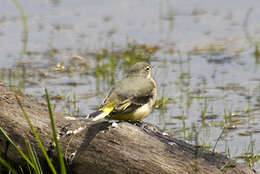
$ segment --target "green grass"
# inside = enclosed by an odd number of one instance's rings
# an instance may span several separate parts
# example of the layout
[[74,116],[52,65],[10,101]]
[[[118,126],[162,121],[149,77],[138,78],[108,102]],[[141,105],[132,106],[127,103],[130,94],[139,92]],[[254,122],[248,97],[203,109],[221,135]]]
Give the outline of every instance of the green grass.
[[236,156],[236,158],[241,159],[242,159],[246,162],[244,163],[247,163],[249,167],[253,168],[255,163],[260,159],[260,154],[257,154],[254,149],[255,149],[255,140],[253,140],[252,135],[251,133],[251,136],[249,144],[245,152],[244,153],[244,154]]
[[51,125],[53,136],[55,143],[56,151],[58,156],[60,167],[60,173],[62,174],[66,174],[66,169],[62,153],[59,143],[57,136],[57,134],[55,124],[53,113],[51,105],[49,98],[48,92],[46,88],[45,90],[46,98],[46,100],[48,107],[51,123]]
[[22,6],[21,5],[17,0],[13,0],[13,1],[15,5],[18,9],[22,18],[24,27],[24,34],[23,45],[23,49],[21,54],[21,58],[23,58],[23,56],[26,52],[27,51],[27,47],[29,35],[29,29],[27,21],[27,18],[24,11]]
[[42,141],[41,141],[39,136],[31,121],[24,108],[19,98],[18,97],[17,95],[16,97],[17,101],[24,115],[24,116],[28,123],[33,134],[34,135],[37,142],[40,147],[41,150],[50,168],[53,173],[54,174],[56,174],[57,173],[54,166],[51,161],[51,160],[48,155],[46,149],[45,151],[45,147],[43,145]]
[[0,131],[1,133],[5,138],[15,149],[23,158],[30,166],[34,168],[34,166],[32,162],[30,160],[26,155],[26,154],[22,152],[22,151],[10,138],[4,130],[0,127]]
[[0,163],[8,169],[10,171],[8,173],[18,174],[18,173],[6,160],[1,157],[0,158]]
[[[49,112],[49,114],[51,122],[51,127],[55,144],[57,154],[59,162],[60,170],[58,173],[50,159],[50,158],[47,153],[39,136],[23,106],[18,96],[16,96],[16,99],[22,111],[24,116],[27,121],[34,136],[37,142],[52,173],[55,174],[59,173],[61,174],[65,174],[67,173],[63,156],[59,143],[57,136],[53,114],[53,113],[47,89],[45,89],[46,99]],[[4,130],[0,127],[0,132],[5,138],[15,149],[21,156],[26,162],[28,166],[28,171],[30,171],[30,173],[37,174],[43,174],[43,172],[41,164],[38,158],[38,156],[28,140],[25,140],[28,155],[25,154],[11,139]],[[0,163],[4,166],[9,170],[9,173],[14,173],[12,174],[20,173],[10,165],[4,158],[0,157]],[[20,167],[21,172],[23,173],[23,169]]]

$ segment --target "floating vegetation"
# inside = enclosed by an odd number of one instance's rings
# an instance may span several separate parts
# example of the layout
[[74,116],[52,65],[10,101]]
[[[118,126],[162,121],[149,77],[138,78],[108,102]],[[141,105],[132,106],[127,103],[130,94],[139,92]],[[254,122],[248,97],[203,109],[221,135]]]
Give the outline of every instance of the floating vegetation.
[[[234,63],[233,59],[228,63],[226,62],[224,48],[220,48],[208,47],[209,50],[197,50],[196,54],[188,54],[172,49],[165,49],[155,45],[155,46],[128,41],[125,48],[115,49],[113,45],[111,49],[106,48],[95,52],[87,51],[76,53],[64,52],[52,47],[41,53],[37,52],[27,52],[31,59],[26,62],[19,62],[12,68],[5,68],[1,69],[0,78],[16,91],[33,95],[41,100],[43,96],[39,95],[39,87],[48,87],[52,90],[50,98],[55,102],[54,105],[55,110],[64,112],[71,116],[81,116],[88,113],[92,108],[96,108],[101,99],[106,95],[106,91],[119,79],[121,78],[131,65],[139,61],[147,61],[154,65],[155,76],[158,86],[158,98],[157,98],[154,111],[149,117],[154,124],[158,124],[166,132],[193,144],[197,136],[197,143],[199,147],[209,149],[217,152],[221,151],[233,158],[235,151],[227,144],[232,141],[234,136],[239,135],[246,138],[259,132],[254,129],[258,120],[254,119],[260,107],[257,108],[259,84],[255,85],[253,90],[247,85],[238,80],[230,81],[221,80],[228,74],[220,73],[221,65],[230,66]],[[212,77],[212,69],[205,71],[200,67],[194,69],[193,65],[198,65],[201,61],[214,68],[215,78]],[[196,124],[196,136],[193,128],[192,123]],[[208,51],[215,56],[207,57]],[[214,62],[218,57],[220,62]],[[224,144],[223,141],[229,142]]]
[[177,103],[171,98],[167,97],[164,93],[165,93],[163,89],[162,94],[162,96],[156,99],[156,100],[154,108],[162,110],[166,109],[166,105],[172,103],[170,104]]
[[[41,20],[45,13],[25,13],[27,7],[17,4],[18,0],[13,0],[18,10],[17,17],[12,13],[0,16],[0,23],[3,28],[0,32],[2,42],[9,45],[10,50],[2,50],[3,63],[0,72],[0,83],[7,85],[17,92],[30,95],[40,100],[44,100],[44,95],[41,94],[42,88],[47,87],[52,92],[50,96],[54,103],[55,110],[64,112],[72,116],[86,114],[99,104],[113,84],[122,77],[129,67],[139,61],[151,62],[154,67],[153,75],[158,85],[158,96],[154,110],[145,121],[149,121],[159,126],[168,133],[196,145],[218,152],[227,154],[231,159],[241,153],[242,147],[252,139],[257,142],[260,138],[259,133],[260,93],[259,64],[260,54],[259,47],[260,43],[256,24],[258,12],[250,8],[245,15],[244,20],[240,18],[241,14],[231,8],[229,12],[217,7],[212,8],[212,3],[204,4],[202,8],[198,3],[190,3],[189,10],[181,8],[185,1],[176,4],[169,1],[162,1],[150,4],[140,2],[147,10],[147,16],[142,16],[143,10],[136,9],[136,14],[118,17],[117,13],[109,13],[102,16],[88,15],[92,12],[78,9],[77,13],[71,11],[65,13],[70,15],[68,20],[60,20],[49,25],[49,20]],[[53,10],[67,10],[67,1],[50,1]],[[10,29],[13,25],[22,30],[22,34],[18,35],[12,35]],[[23,60],[15,61],[15,58],[20,57],[20,48],[16,49],[17,46],[22,47]],[[252,146],[254,154],[252,160],[259,152],[259,146]],[[223,173],[232,164],[230,163],[223,167]],[[103,8],[108,6],[98,4],[98,8]],[[238,8],[244,9],[243,4],[238,4]],[[28,36],[32,36],[27,48]],[[6,67],[6,61],[13,59]],[[124,38],[124,32],[130,38]],[[81,17],[92,20],[81,20]],[[43,9],[40,4],[38,9]],[[237,25],[243,22],[243,26]],[[17,36],[17,40],[12,40]],[[247,154],[248,158],[252,154]],[[206,21],[209,25],[205,26]]]
[[236,156],[236,158],[241,159],[243,159],[245,162],[246,163],[252,168],[254,168],[255,164],[260,158],[260,154],[257,154],[255,151],[255,142],[252,138],[252,136],[251,136],[249,144],[247,148],[247,150],[246,148],[244,154]]

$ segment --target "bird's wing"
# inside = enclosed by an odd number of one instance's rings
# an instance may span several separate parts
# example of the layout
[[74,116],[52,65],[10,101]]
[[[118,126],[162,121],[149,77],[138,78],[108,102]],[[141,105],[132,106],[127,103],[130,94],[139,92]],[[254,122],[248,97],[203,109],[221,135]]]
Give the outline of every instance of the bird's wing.
[[137,77],[130,77],[132,78],[127,78],[120,81],[110,90],[109,94],[104,101],[104,102],[101,107],[101,108],[104,112],[115,113],[126,113],[131,112],[137,108],[148,102],[153,96],[152,92],[155,86],[154,83],[149,80],[145,78]]

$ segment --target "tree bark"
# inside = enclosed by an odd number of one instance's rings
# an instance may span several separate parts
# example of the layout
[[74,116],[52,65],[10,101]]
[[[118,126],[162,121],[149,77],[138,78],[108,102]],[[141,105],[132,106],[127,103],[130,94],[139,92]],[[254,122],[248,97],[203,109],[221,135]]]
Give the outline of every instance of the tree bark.
[[[92,174],[135,174],[139,173],[150,174],[175,174],[205,173],[212,174],[217,173],[250,174],[255,172],[247,167],[241,165],[223,155],[211,152],[163,134],[161,130],[155,126],[145,123],[136,125],[126,122],[120,122],[115,126],[108,122],[104,122],[92,123],[85,120],[66,120],[65,114],[54,112],[56,126],[62,151],[67,162],[68,173],[77,174],[85,173]],[[15,96],[18,96],[38,133],[46,149],[54,162],[57,161],[57,155],[55,151],[52,135],[48,110],[46,105],[31,98],[11,91],[2,84],[0,84],[0,127],[4,129],[10,137],[25,153],[27,152],[25,140],[29,140],[31,144],[35,149],[40,161],[45,161],[43,155],[17,102]],[[7,141],[1,133],[0,138],[0,153],[2,157],[9,160],[12,165],[16,166],[20,165],[27,169],[25,161]],[[49,170],[46,163],[42,162],[44,170],[47,174]]]

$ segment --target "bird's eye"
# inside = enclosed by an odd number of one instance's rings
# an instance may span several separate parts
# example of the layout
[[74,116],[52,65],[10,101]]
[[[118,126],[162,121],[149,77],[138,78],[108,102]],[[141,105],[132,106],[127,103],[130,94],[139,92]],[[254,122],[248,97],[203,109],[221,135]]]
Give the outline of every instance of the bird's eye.
[[150,67],[146,67],[145,70],[148,71],[150,70]]

